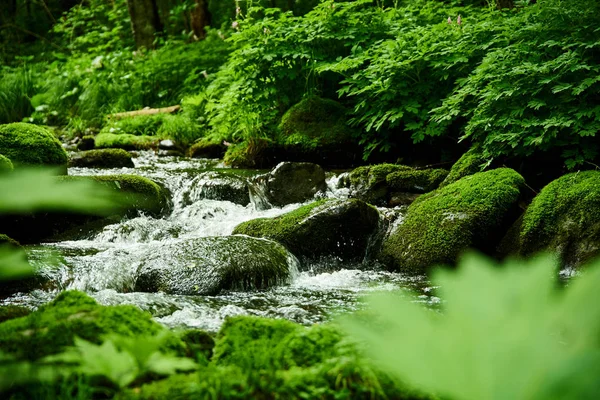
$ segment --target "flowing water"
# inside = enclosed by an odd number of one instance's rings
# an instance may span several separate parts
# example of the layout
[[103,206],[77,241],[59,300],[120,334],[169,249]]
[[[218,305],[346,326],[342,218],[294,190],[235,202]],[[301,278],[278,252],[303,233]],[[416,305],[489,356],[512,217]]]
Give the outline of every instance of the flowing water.
[[[132,304],[150,312],[160,323],[175,327],[184,326],[216,331],[227,316],[245,314],[285,318],[304,324],[326,321],[344,312],[360,309],[363,305],[362,298],[369,293],[379,291],[400,291],[420,302],[435,304],[440,300],[431,295],[431,289],[423,278],[406,276],[381,270],[371,262],[357,263],[343,263],[338,260],[329,259],[307,265],[288,283],[264,291],[226,292],[213,296],[189,296],[134,292],[135,275],[139,266],[135,261],[140,256],[186,239],[202,237],[230,235],[236,225],[244,221],[260,217],[273,217],[298,208],[302,204],[294,204],[281,208],[267,208],[268,204],[261,196],[259,187],[250,188],[252,203],[244,206],[225,201],[206,199],[211,179],[218,179],[218,172],[226,170],[217,160],[200,160],[157,156],[150,152],[142,152],[134,160],[135,168],[111,169],[107,170],[74,168],[69,170],[69,175],[135,174],[153,179],[167,187],[172,192],[173,210],[168,216],[158,218],[142,215],[107,226],[100,232],[84,240],[59,242],[29,249],[30,261],[52,279],[52,288],[15,295],[1,302],[36,307],[54,298],[60,289],[76,289],[84,291],[104,305]],[[347,197],[345,190],[336,188],[337,177],[333,175],[328,180],[328,197]],[[230,169],[226,172],[246,177],[265,172],[248,170],[240,171]],[[58,253],[60,261],[48,262],[48,248]]]

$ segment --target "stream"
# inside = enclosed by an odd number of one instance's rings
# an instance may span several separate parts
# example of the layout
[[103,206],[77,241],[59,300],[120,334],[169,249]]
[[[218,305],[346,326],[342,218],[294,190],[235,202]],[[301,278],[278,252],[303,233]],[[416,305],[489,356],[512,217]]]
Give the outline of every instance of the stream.
[[[53,299],[61,289],[75,289],[85,291],[103,305],[132,304],[151,313],[156,320],[170,327],[194,327],[216,332],[227,316],[244,314],[287,319],[306,325],[330,320],[341,313],[361,309],[365,295],[379,291],[398,291],[401,295],[411,296],[415,301],[434,305],[440,302],[425,278],[386,272],[371,262],[355,263],[342,263],[338,260],[328,259],[306,265],[291,283],[262,291],[236,292],[223,292],[215,296],[188,296],[133,292],[135,276],[138,266],[134,261],[137,255],[161,248],[164,244],[192,238],[229,235],[239,223],[259,217],[274,217],[298,208],[303,204],[294,204],[279,208],[262,209],[261,199],[253,195],[251,204],[243,206],[227,201],[210,200],[203,198],[204,172],[225,170],[218,160],[159,157],[152,152],[140,152],[134,159],[135,168],[107,169],[69,168],[69,175],[97,175],[134,174],[150,178],[168,188],[172,192],[173,211],[168,215],[159,219],[143,215],[107,226],[100,232],[84,240],[66,241],[28,248],[29,261],[51,278],[52,289],[36,290],[26,294],[20,293],[3,300],[0,304],[15,304],[35,308]],[[335,187],[336,176],[331,173],[328,180],[328,197],[346,198],[348,193]],[[249,177],[267,171],[226,169],[227,171]],[[57,261],[48,261],[48,249],[58,254]]]

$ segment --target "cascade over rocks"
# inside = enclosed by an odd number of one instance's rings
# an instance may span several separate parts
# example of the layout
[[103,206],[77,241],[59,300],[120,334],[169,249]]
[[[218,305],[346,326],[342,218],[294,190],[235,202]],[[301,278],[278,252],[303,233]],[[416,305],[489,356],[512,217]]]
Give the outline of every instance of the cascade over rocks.
[[409,207],[403,223],[384,241],[379,258],[389,269],[417,273],[423,273],[430,267],[440,264],[453,264],[461,252],[471,247],[492,253],[508,226],[517,218],[520,193],[525,181],[516,171],[506,168],[501,168],[468,176],[452,184],[421,196]]
[[101,168],[133,168],[134,164],[130,153],[121,149],[100,149],[94,150],[84,151],[72,154],[69,161],[69,167]]
[[297,270],[298,260],[281,245],[272,241],[244,236],[220,236],[191,239],[164,245],[159,249],[152,249],[146,254],[136,256],[136,262],[139,262],[140,267],[135,286],[135,291],[150,292],[161,291],[170,294],[195,295],[215,295],[224,290],[244,290],[265,289],[288,281]]
[[245,206],[250,203],[250,192],[248,182],[246,178],[231,173],[223,172],[211,171],[200,174],[193,179],[188,187],[183,194],[183,201],[185,205],[189,205],[197,201],[204,199],[226,201]]
[[254,178],[257,183],[265,188],[265,194],[268,202],[274,206],[283,206],[288,204],[304,202],[313,198],[317,194],[325,191],[327,187],[325,180],[325,172],[319,165],[310,163],[281,162],[269,173]]
[[371,237],[377,231],[379,224],[379,213],[375,208],[359,200],[350,200],[321,200],[274,218],[260,218],[245,222],[237,226],[234,230],[234,234],[240,234],[271,239],[283,244],[296,256],[307,259],[318,259],[322,257],[333,256],[343,260],[363,260]]
[[548,184],[533,200],[524,215],[521,223],[518,247],[521,255],[531,255],[543,250],[548,250],[557,252],[562,264],[569,267],[578,267],[600,254],[600,187],[600,171],[585,171],[569,174],[561,177]]

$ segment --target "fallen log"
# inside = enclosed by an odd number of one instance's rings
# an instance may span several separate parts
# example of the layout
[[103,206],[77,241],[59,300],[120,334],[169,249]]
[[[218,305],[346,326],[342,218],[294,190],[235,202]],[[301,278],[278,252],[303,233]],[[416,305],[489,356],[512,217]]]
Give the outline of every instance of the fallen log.
[[168,107],[160,108],[146,108],[139,110],[109,114],[107,117],[110,119],[120,119],[127,118],[144,115],[151,115],[163,113],[167,113],[170,114],[178,112],[181,108],[180,104]]

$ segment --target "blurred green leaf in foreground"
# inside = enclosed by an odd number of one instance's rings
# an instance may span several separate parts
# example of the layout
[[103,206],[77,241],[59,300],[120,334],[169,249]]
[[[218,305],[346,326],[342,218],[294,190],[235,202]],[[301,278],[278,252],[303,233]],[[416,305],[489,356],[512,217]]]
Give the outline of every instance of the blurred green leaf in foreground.
[[482,256],[470,255],[465,257],[457,271],[440,270],[432,278],[433,284],[441,286],[439,292],[444,304],[443,312],[437,313],[407,300],[389,295],[374,296],[370,301],[374,315],[380,324],[368,324],[353,317],[345,323],[348,330],[366,342],[380,366],[407,383],[434,395],[457,400],[506,399],[600,399],[600,264],[593,265],[563,288],[557,285],[555,264],[551,257],[545,256],[526,261],[512,261],[500,268]]

